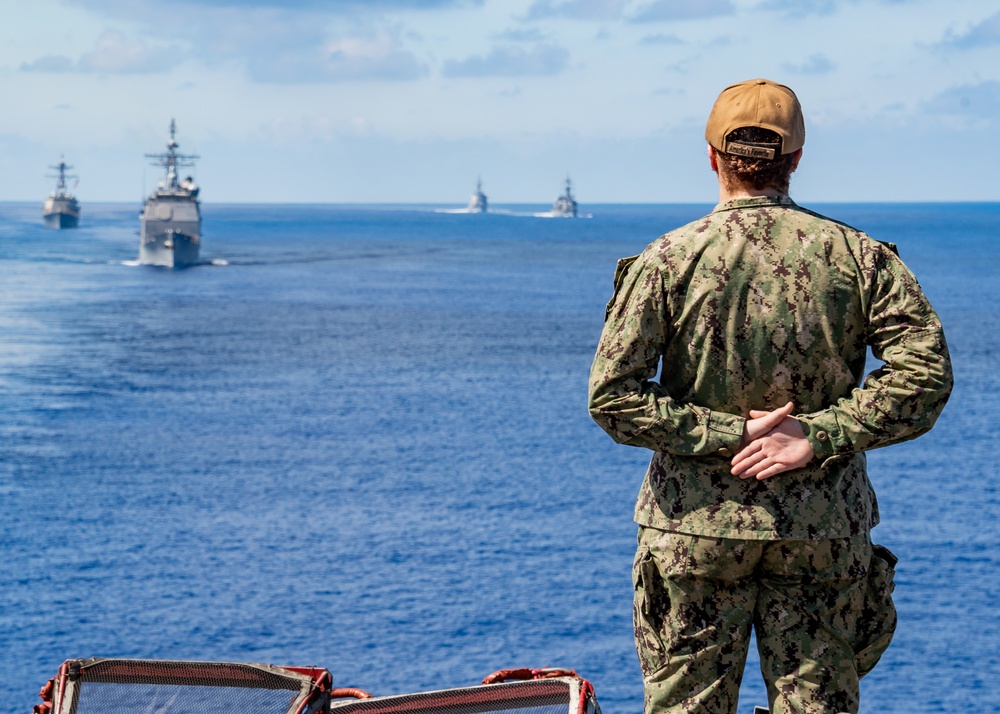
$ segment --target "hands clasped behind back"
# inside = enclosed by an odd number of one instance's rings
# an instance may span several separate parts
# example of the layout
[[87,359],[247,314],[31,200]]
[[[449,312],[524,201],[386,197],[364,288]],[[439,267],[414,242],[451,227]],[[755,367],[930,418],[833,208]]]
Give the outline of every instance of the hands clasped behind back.
[[731,473],[743,479],[754,478],[760,480],[804,466],[814,457],[813,448],[806,438],[800,423],[790,415],[795,405],[790,402],[772,411],[751,410],[750,417],[746,422],[739,452],[733,457]]

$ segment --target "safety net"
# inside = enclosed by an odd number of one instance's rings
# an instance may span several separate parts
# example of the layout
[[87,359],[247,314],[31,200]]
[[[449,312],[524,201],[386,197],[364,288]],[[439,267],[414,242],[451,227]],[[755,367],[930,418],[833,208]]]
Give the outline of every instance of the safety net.
[[411,694],[366,698],[350,701],[334,699],[331,703],[331,714],[479,714],[485,712],[504,712],[508,714],[601,714],[591,685],[571,670],[552,669],[534,670],[503,670],[488,676],[481,686],[449,689]]
[[160,714],[203,714],[207,712],[232,711],[244,714],[309,714],[327,710],[330,676],[326,670],[317,668],[293,668],[259,664],[139,660],[94,658],[67,661],[41,692],[43,703],[35,707],[36,714],[134,714],[139,711]]
[[244,714],[478,714],[497,711],[507,714],[601,714],[592,686],[570,669],[503,669],[486,677],[481,685],[400,695],[375,697],[359,688],[333,688],[328,670],[312,667],[287,667],[259,664],[93,658],[67,661],[39,693],[43,702],[34,708],[35,714],[199,714],[228,711]]

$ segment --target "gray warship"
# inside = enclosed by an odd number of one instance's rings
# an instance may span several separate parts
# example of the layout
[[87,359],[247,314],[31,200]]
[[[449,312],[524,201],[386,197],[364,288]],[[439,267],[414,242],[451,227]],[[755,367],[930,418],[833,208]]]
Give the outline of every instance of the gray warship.
[[60,163],[48,167],[57,171],[57,174],[47,176],[57,179],[56,188],[43,203],[43,219],[46,227],[58,229],[78,227],[80,212],[80,207],[76,198],[66,188],[66,178],[77,178],[65,172],[73,167],[68,165],[61,158]]
[[191,177],[178,181],[178,168],[192,165],[199,156],[180,154],[177,150],[179,145],[175,139],[176,124],[172,118],[170,125],[170,135],[166,152],[157,154],[146,154],[153,164],[165,169],[165,176],[158,184],[157,189],[146,199],[140,218],[140,264],[177,268],[196,264],[199,258],[200,236],[200,206],[198,198],[199,188]]
[[488,202],[487,197],[483,192],[481,178],[477,178],[477,184],[476,189],[471,196],[467,207],[466,211],[470,213],[484,213],[488,211]]
[[577,217],[578,205],[572,194],[571,181],[568,175],[565,182],[565,193],[557,198],[552,207],[551,214],[556,217]]

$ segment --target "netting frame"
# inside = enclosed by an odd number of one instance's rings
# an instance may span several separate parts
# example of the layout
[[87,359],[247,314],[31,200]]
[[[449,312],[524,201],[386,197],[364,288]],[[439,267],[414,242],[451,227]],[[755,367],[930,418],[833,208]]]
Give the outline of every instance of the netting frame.
[[[328,713],[332,678],[328,670],[317,667],[295,667],[253,663],[212,662],[177,660],[156,660],[94,657],[96,658],[66,660],[61,666],[58,673],[42,691],[43,704],[35,707],[36,714],[76,714],[82,689],[87,683],[138,684],[169,684],[202,686],[220,688],[230,687],[289,691],[292,701],[282,714],[324,714]],[[282,683],[286,686],[267,686],[266,680]]]
[[461,707],[468,712],[501,712],[507,709],[531,706],[531,702],[548,697],[553,699],[552,704],[562,704],[568,714],[602,714],[590,682],[577,676],[557,676],[524,681],[509,681],[473,686],[426,691],[397,695],[380,696],[356,700],[343,700],[333,699],[330,704],[330,714],[408,714],[433,713],[447,706]]

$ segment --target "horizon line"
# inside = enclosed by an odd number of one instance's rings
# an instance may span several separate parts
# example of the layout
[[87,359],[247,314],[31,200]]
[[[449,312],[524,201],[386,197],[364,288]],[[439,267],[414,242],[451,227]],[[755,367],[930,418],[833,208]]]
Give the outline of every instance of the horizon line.
[[[250,206],[254,205],[285,206],[434,206],[440,207],[463,206],[457,202],[430,201],[227,201],[199,201],[201,206]],[[793,196],[792,200],[801,205],[804,201],[811,204],[836,205],[966,205],[1000,204],[1000,199],[925,200],[917,199],[847,200],[843,199],[831,200],[816,200],[804,199],[800,201]],[[579,206],[671,206],[718,205],[719,201],[578,201]],[[142,205],[146,199],[132,200],[103,200],[83,201],[77,196],[78,201],[83,205]],[[491,202],[491,206],[550,206],[551,202],[512,201],[508,202]],[[44,201],[21,199],[0,199],[0,205],[35,204],[41,205]]]

